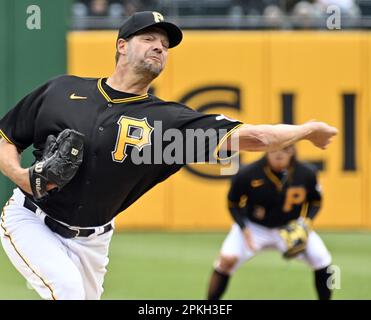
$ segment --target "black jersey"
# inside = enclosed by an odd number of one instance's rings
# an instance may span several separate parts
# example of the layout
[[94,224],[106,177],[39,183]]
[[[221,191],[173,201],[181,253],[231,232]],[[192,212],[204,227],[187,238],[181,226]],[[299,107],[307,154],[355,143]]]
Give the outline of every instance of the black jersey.
[[280,173],[276,173],[271,170],[267,163],[266,156],[259,160],[241,168],[239,172],[233,177],[230,190],[228,194],[229,206],[232,216],[242,229],[245,225],[245,217],[254,222],[272,228],[284,225],[289,221],[300,217],[301,216],[313,219],[319,210],[321,202],[321,193],[317,180],[315,171],[310,165],[294,160],[288,170]]
[[[0,120],[0,133],[7,141],[12,143],[21,151],[33,144],[35,159],[40,159],[47,136],[51,134],[56,135],[67,127],[85,134],[83,162],[74,178],[60,192],[55,192],[37,204],[50,216],[71,225],[85,227],[102,225],[108,222],[154,186],[179,170],[185,163],[197,162],[201,152],[206,161],[210,160],[210,153],[228,131],[238,126],[241,123],[219,115],[209,115],[197,112],[176,102],[166,102],[150,94],[138,95],[119,92],[107,86],[104,79],[90,79],[71,76],[61,76],[48,82],[25,97]],[[159,151],[171,152],[175,137],[170,137],[160,145],[154,143],[156,134],[161,130],[160,135],[175,127],[183,138],[188,134],[189,129],[216,129],[217,134],[209,136],[204,148],[197,148],[196,154],[186,158],[186,151],[179,156],[184,160],[166,164],[159,156]],[[147,153],[146,161],[140,163],[133,161],[133,152],[139,157]],[[25,193],[27,197],[33,200],[32,196]]]

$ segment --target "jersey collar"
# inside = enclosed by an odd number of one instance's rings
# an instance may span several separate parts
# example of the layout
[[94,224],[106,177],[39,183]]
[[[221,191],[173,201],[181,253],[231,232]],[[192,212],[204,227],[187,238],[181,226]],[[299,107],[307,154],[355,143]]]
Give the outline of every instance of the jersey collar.
[[[268,164],[266,164],[263,168],[265,174],[272,183],[276,186],[277,190],[281,192],[283,190],[284,182],[281,181],[272,171]],[[287,176],[287,180],[285,181],[290,181],[294,170],[292,163],[288,169]]]
[[102,86],[102,82],[103,78],[100,78],[97,83],[98,89],[103,96],[108,102],[113,103],[124,103],[133,102],[146,99],[147,97],[148,99],[148,94],[140,95],[132,97],[125,98],[119,99],[111,99],[110,97],[107,93],[103,88]]

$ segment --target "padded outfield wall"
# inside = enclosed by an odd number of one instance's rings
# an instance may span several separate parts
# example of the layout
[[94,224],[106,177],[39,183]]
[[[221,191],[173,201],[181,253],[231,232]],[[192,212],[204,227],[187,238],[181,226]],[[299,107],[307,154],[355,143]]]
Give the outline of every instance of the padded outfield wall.
[[[52,77],[66,73],[66,35],[68,27],[68,18],[70,14],[70,7],[72,0],[57,1],[45,0],[0,0],[0,113],[1,117],[25,95]],[[0,173],[0,203],[5,203],[11,194],[14,185]],[[23,165],[30,165],[33,158],[31,154],[32,148],[29,148],[22,156]]]

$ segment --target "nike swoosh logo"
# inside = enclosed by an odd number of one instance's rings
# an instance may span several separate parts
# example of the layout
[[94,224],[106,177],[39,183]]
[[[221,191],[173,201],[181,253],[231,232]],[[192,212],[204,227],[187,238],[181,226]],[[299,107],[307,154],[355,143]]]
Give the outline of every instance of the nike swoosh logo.
[[87,97],[79,96],[78,96],[74,93],[70,95],[70,99],[74,100],[78,100],[87,99]]
[[256,179],[251,181],[251,186],[254,188],[260,187],[260,186],[264,185],[264,180],[262,179]]

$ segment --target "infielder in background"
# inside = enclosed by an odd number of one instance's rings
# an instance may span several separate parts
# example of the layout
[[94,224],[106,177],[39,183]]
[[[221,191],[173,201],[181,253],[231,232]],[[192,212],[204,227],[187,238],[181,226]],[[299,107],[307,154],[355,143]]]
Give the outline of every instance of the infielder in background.
[[312,230],[312,222],[320,209],[321,203],[321,191],[316,176],[316,172],[308,165],[297,160],[294,146],[289,146],[280,150],[266,153],[263,158],[244,167],[233,177],[230,190],[228,195],[229,209],[235,222],[223,244],[209,283],[208,299],[213,300],[220,299],[227,287],[228,282],[232,274],[244,263],[263,250],[268,249],[280,250],[286,259],[297,258],[308,263],[313,270],[316,290],[319,300],[330,300],[331,292],[327,285],[327,281],[331,274],[328,268],[331,263],[331,257],[323,242],[316,232]]
[[[5,251],[13,264],[43,299],[99,299],[103,291],[103,282],[108,262],[108,250],[113,231],[113,219],[153,187],[179,170],[188,162],[197,162],[199,155],[204,155],[206,160],[210,160],[210,155],[217,157],[220,150],[240,150],[254,151],[278,149],[299,140],[308,140],[324,150],[338,130],[321,122],[312,122],[301,125],[245,125],[220,115],[205,115],[175,102],[166,102],[148,93],[151,83],[161,72],[166,64],[169,49],[179,44],[182,39],[182,32],[176,25],[165,21],[160,12],[137,12],[126,20],[120,29],[116,44],[116,68],[110,77],[97,79],[68,76],[61,76],[51,80],[25,97],[0,120],[0,170],[17,185],[13,195],[3,209],[1,220],[0,237]],[[153,143],[161,133],[155,122],[160,123],[162,132],[173,129],[185,137],[188,131],[214,129],[215,133],[192,155],[187,150],[186,161],[179,163],[155,162],[138,163],[134,158],[147,151],[154,155]],[[22,168],[20,164],[20,153],[31,145],[35,147],[35,163],[29,168]],[[170,145],[171,141],[165,140],[160,151]]]

